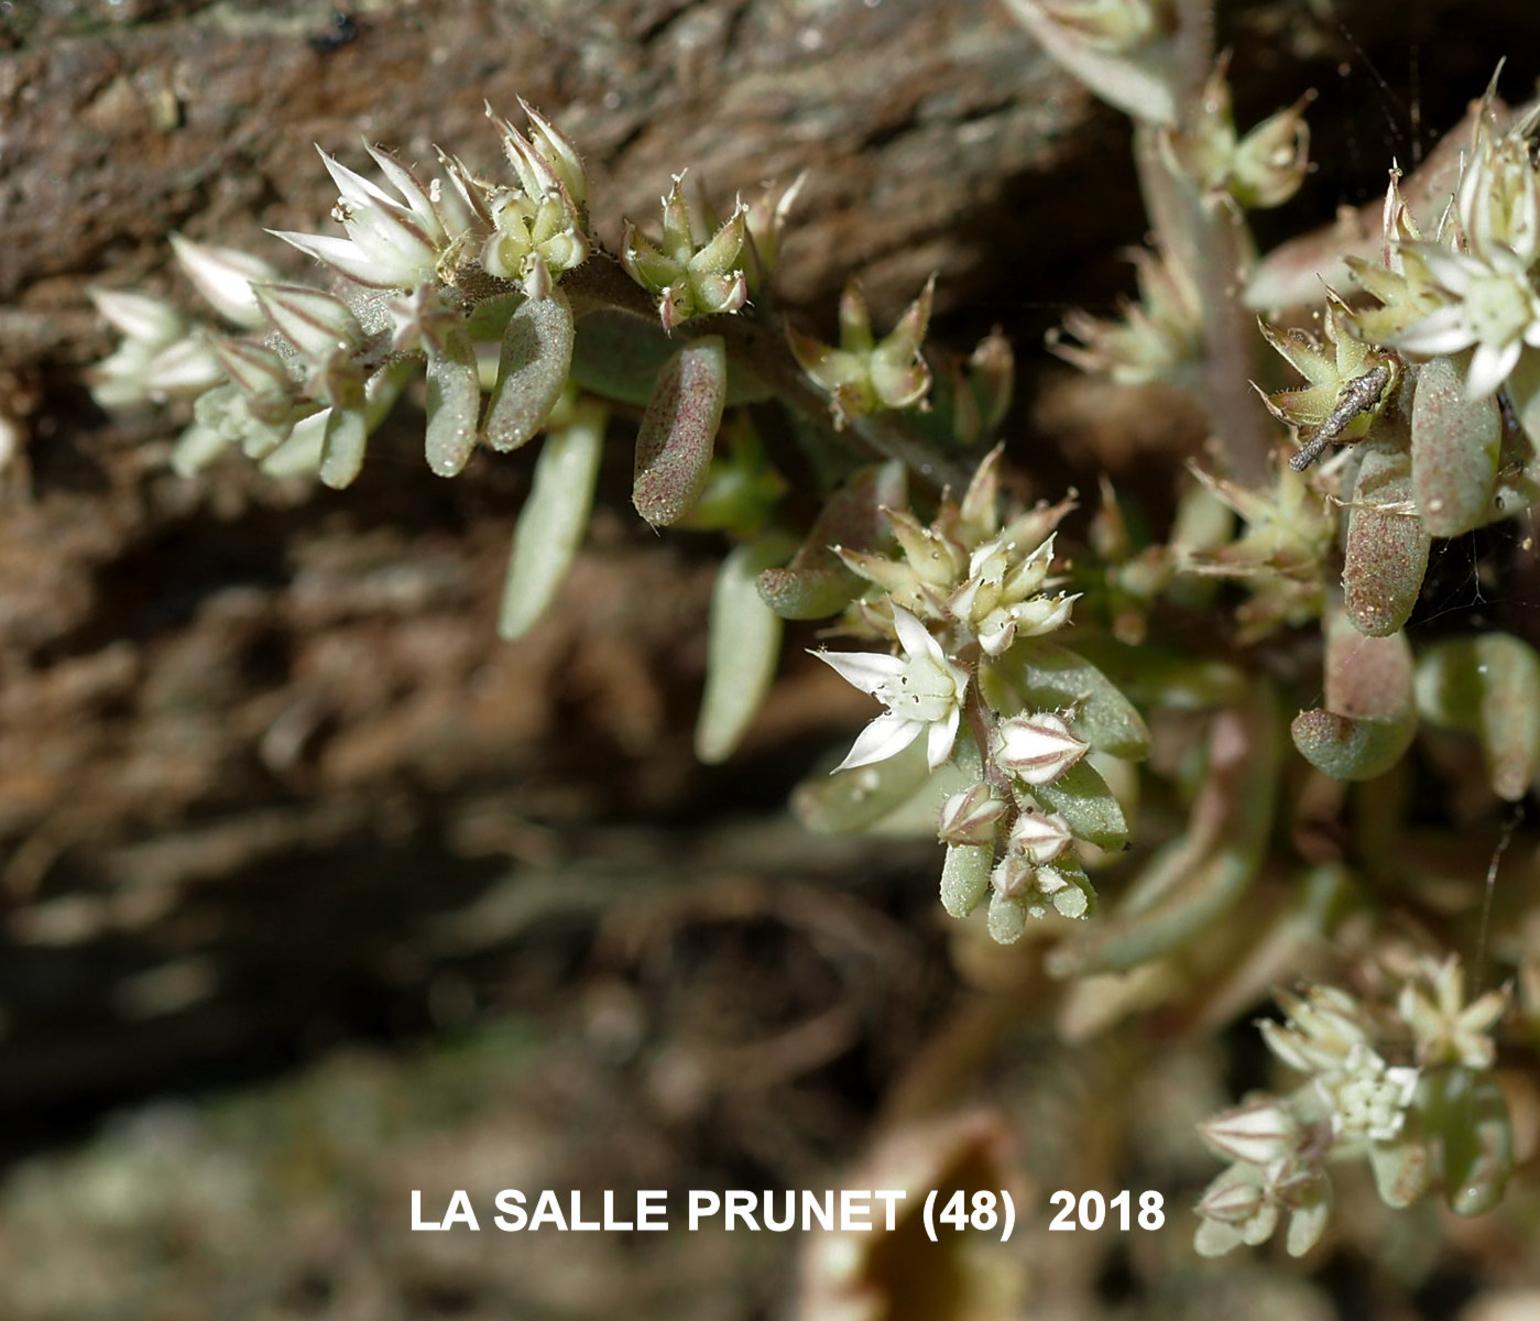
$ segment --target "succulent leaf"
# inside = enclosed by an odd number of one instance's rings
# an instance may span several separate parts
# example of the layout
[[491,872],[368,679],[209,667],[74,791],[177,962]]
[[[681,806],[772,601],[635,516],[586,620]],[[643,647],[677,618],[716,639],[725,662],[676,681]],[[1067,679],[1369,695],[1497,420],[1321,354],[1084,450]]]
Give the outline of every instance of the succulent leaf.
[[726,396],[727,358],[724,344],[720,336],[706,336],[679,349],[660,373],[640,426],[636,445],[633,502],[640,515],[655,527],[671,524],[688,511],[704,487]]
[[1415,680],[1416,701],[1422,717],[1433,724],[1475,734],[1480,742],[1491,787],[1498,796],[1512,802],[1524,798],[1540,771],[1540,656],[1526,643],[1510,634],[1493,633],[1444,640],[1428,650],[1419,660]]
[[1348,517],[1344,557],[1343,586],[1347,613],[1359,631],[1369,636],[1387,636],[1403,627],[1415,606],[1426,569],[1430,546],[1430,535],[1414,512],[1411,458],[1406,451],[1373,445],[1365,448]]
[[427,360],[427,386],[425,452],[429,468],[440,477],[454,477],[465,467],[476,445],[481,399],[479,367],[475,348],[464,328],[455,328],[445,334],[441,348],[428,341],[424,343]]
[[1432,536],[1453,537],[1493,520],[1497,512],[1494,503],[1502,430],[1500,410],[1494,395],[1472,399],[1465,388],[1465,369],[1453,358],[1441,355],[1418,368],[1411,428],[1411,454],[1413,493],[1423,525]]
[[784,559],[793,548],[788,538],[773,535],[758,542],[737,546],[724,560],[718,572],[709,615],[706,685],[695,733],[695,749],[700,761],[711,765],[726,760],[736,748],[759,709],[773,678],[779,657],[783,625],[781,619],[761,598],[756,583],[761,570]]
[[503,639],[517,639],[529,631],[555,598],[569,570],[586,529],[601,460],[605,426],[604,407],[590,400],[574,404],[571,417],[548,432],[536,461],[531,490],[519,515],[500,607],[498,630]]
[[497,379],[489,399],[483,424],[484,437],[493,449],[507,451],[523,446],[537,433],[558,401],[567,378],[573,352],[574,326],[570,305],[559,287],[553,287],[545,298],[527,298],[511,315],[503,337]]

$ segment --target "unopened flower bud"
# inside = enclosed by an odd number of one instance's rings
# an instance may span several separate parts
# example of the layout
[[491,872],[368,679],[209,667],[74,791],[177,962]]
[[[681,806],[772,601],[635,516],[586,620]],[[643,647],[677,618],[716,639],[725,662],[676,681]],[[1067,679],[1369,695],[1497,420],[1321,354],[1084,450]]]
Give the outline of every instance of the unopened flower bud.
[[1300,1124],[1280,1101],[1270,1096],[1243,1106],[1216,1114],[1199,1126],[1199,1132],[1206,1142],[1223,1156],[1252,1165],[1265,1166],[1290,1155],[1297,1149],[1301,1135]]
[[244,341],[214,337],[212,345],[230,379],[245,397],[253,415],[267,421],[275,421],[286,412],[295,393],[295,383],[278,354],[263,346]]
[[580,207],[586,203],[586,176],[581,159],[571,142],[527,102],[520,98],[518,103],[530,122],[530,136],[537,154],[559,179],[572,201]]
[[874,343],[865,301],[855,280],[846,285],[840,304],[840,348],[835,348],[792,330],[788,337],[794,357],[809,377],[830,395],[837,425],[880,409],[902,409],[920,404],[929,389],[932,375],[920,351],[931,311],[934,275],[888,336]]
[[766,285],[778,262],[781,240],[787,217],[807,178],[805,170],[785,189],[778,194],[774,185],[767,185],[756,199],[749,204],[745,218],[748,236],[747,255],[752,259],[747,263],[750,291],[756,294]]
[[1230,169],[1229,191],[1242,206],[1253,208],[1270,208],[1286,202],[1298,190],[1308,170],[1309,129],[1304,117],[1304,109],[1313,99],[1313,94],[1306,94],[1292,106],[1277,112],[1256,126],[1242,138],[1235,149]]
[[1012,717],[999,725],[999,745],[993,757],[996,763],[1030,785],[1050,784],[1077,763],[1089,749],[1089,745],[1074,736],[1062,716],[1049,712]]
[[1035,868],[1023,854],[1016,852],[1007,852],[996,865],[991,875],[991,885],[995,894],[1004,899],[1025,899],[1032,891],[1035,878]]
[[319,359],[327,358],[338,350],[355,347],[363,339],[363,331],[348,306],[332,294],[304,286],[284,285],[256,285],[254,289],[255,296],[274,327],[304,356]]
[[965,844],[980,845],[993,844],[997,825],[1007,806],[1006,801],[996,795],[987,783],[981,782],[964,791],[950,796],[942,806],[938,826],[938,837],[941,843],[960,845]]
[[1036,866],[1051,862],[1062,854],[1072,841],[1072,834],[1069,826],[1063,817],[1056,813],[1025,811],[1019,817],[1009,836],[1008,846],[1019,851]]
[[1266,1197],[1260,1170],[1246,1165],[1234,1165],[1221,1173],[1209,1184],[1196,1207],[1199,1217],[1229,1224],[1240,1224],[1252,1219],[1263,1207]]

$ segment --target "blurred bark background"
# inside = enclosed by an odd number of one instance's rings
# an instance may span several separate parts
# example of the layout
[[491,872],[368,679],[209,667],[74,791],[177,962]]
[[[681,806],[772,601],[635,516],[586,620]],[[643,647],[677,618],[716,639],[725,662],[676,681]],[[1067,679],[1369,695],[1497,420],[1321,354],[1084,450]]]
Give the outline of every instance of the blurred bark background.
[[[170,229],[301,265],[262,228],[320,229],[334,198],[312,142],[357,165],[361,134],[425,161],[438,143],[493,173],[500,168],[482,100],[509,114],[521,95],[551,115],[587,154],[599,236],[614,244],[625,215],[650,221],[669,175],[687,166],[721,199],[809,169],[778,282],[784,305],[826,327],[841,280],[856,270],[883,317],[939,270],[939,334],[959,341],[1001,322],[1023,358],[1022,401],[1009,434],[1018,461],[1089,480],[1100,465],[1131,471],[1143,445],[1169,441],[1173,402],[1112,396],[1045,366],[1037,346],[1066,299],[1107,301],[1129,282],[1115,250],[1143,236],[1124,123],[1055,69],[994,0],[376,0],[351,6],[187,0],[10,0],[0,5],[0,408],[20,446],[0,475],[0,1121],[18,1150],[129,1098],[267,1073],[337,1038],[423,1032],[564,984],[618,897],[734,882],[753,894],[769,882],[856,893],[931,930],[931,850],[846,848],[803,839],[781,812],[787,787],[867,710],[861,698],[801,660],[797,634],[770,710],[733,764],[705,773],[689,755],[714,542],[645,532],[628,510],[630,450],[617,444],[607,462],[592,537],[552,617],[521,644],[498,643],[492,618],[529,459],[482,455],[452,484],[428,474],[411,418],[379,435],[361,480],[343,495],[263,481],[236,460],[191,483],[164,469],[172,423],[104,417],[88,400],[78,373],[108,342],[83,293],[94,282],[193,297],[167,268]],[[1245,123],[1317,85],[1317,178],[1274,224],[1282,237],[1375,195],[1392,155],[1408,163],[1479,93],[1531,3],[1267,2],[1222,5]],[[885,1042],[913,1040],[926,1011],[898,988],[947,976],[928,939],[893,933],[901,948],[854,1020],[836,1024],[828,1059],[860,1054],[858,1098],[898,1067]],[[830,1008],[766,989],[752,1007],[767,1032]]]

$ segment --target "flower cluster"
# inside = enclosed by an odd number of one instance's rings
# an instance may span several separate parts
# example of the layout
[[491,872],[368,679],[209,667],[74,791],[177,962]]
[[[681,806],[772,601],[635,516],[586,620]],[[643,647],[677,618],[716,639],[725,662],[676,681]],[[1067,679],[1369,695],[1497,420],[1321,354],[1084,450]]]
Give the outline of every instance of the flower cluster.
[[[894,548],[889,554],[833,546],[842,563],[869,587],[844,616],[845,630],[866,637],[895,637],[902,654],[814,652],[853,685],[878,698],[887,710],[870,724],[837,770],[850,770],[888,760],[924,735],[931,771],[953,759],[978,781],[947,798],[941,808],[938,837],[949,846],[949,870],[967,861],[973,876],[966,886],[950,885],[943,897],[950,911],[963,916],[990,896],[990,931],[1001,941],[1019,937],[1025,918],[1054,912],[1074,919],[1088,915],[1094,894],[1073,846],[1077,839],[1103,846],[1122,834],[1122,813],[1100,776],[1084,761],[1093,743],[1078,727],[1077,701],[1096,691],[1109,703],[1104,679],[1063,649],[1040,640],[1068,625],[1076,598],[1054,574],[1056,527],[1073,506],[1071,499],[999,517],[998,449],[982,462],[961,502],[945,498],[934,519],[924,524],[909,509],[884,509]],[[1048,706],[1036,667],[1048,656],[1080,667],[1067,701]],[[958,732],[966,715],[970,736],[965,745]]]
[[[339,191],[333,214],[346,237],[274,230],[276,236],[329,268],[331,291],[283,282],[265,261],[234,249],[173,239],[178,263],[217,315],[248,338],[185,322],[172,308],[140,295],[99,291],[96,302],[126,339],[93,375],[97,397],[107,407],[178,395],[195,398],[194,421],[179,443],[174,462],[185,473],[235,444],[275,474],[316,469],[327,484],[345,487],[361,469],[367,440],[415,370],[425,364],[429,383],[427,457],[434,472],[451,476],[465,466],[478,440],[506,449],[530,437],[558,400],[570,357],[570,313],[552,295],[556,282],[588,256],[583,168],[573,147],[528,105],[529,135],[493,115],[516,180],[509,185],[480,180],[459,159],[440,153],[438,176],[429,180],[379,147],[365,146],[380,175],[376,183],[320,150],[321,161]],[[480,366],[474,340],[506,334],[523,362],[505,351],[500,377],[491,410],[482,418]],[[501,310],[477,323],[481,303]],[[544,353],[529,342],[539,321]]]
[[[1120,321],[1098,318],[1080,309],[1071,310],[1064,318],[1063,333],[1051,330],[1047,342],[1054,353],[1087,373],[1105,375],[1119,384],[1135,385],[1154,381],[1183,382],[1202,356],[1203,318],[1198,292],[1189,274],[1172,254],[1137,248],[1129,254],[1136,268],[1140,296],[1137,302],[1124,302]],[[1065,332],[1080,343],[1064,342]]]
[[1438,234],[1424,239],[1412,221],[1393,181],[1386,209],[1385,261],[1378,265],[1359,260],[1352,263],[1357,280],[1381,305],[1359,316],[1356,328],[1363,337],[1423,358],[1470,352],[1466,387],[1472,399],[1493,395],[1513,373],[1523,355],[1540,348],[1540,296],[1536,269],[1540,262],[1540,178],[1530,149],[1535,115],[1499,134],[1487,109],[1478,118],[1474,139],[1449,213]]
[[1225,60],[1221,60],[1206,84],[1195,120],[1180,130],[1167,129],[1160,142],[1172,170],[1192,180],[1207,195],[1228,198],[1245,209],[1269,208],[1283,204],[1296,193],[1308,170],[1309,132],[1303,110],[1314,98],[1308,92],[1293,105],[1273,114],[1242,136],[1236,128]]
[[660,321],[667,331],[694,317],[739,311],[748,300],[749,286],[745,248],[748,237],[749,207],[739,199],[727,219],[714,226],[703,205],[692,205],[684,194],[684,175],[677,175],[670,192],[662,198],[662,232],[659,241],[653,241],[627,220],[621,251],[622,264],[635,281],[657,297]]
[[[1331,1202],[1327,1160],[1356,1156],[1367,1157],[1383,1199],[1393,1206],[1406,1205],[1427,1190],[1433,1170],[1444,1169],[1446,1181],[1462,1181],[1457,1156],[1443,1146],[1469,1116],[1454,1112],[1450,1099],[1491,1092],[1473,1085],[1473,1075],[1490,1068],[1496,1049],[1490,1035],[1507,1007],[1506,993],[1491,992],[1466,1006],[1460,964],[1453,957],[1442,963],[1416,960],[1391,1006],[1368,1005],[1340,988],[1316,985],[1299,995],[1279,994],[1285,1021],[1263,1020],[1259,1025],[1266,1045],[1283,1064],[1306,1077],[1306,1083],[1287,1095],[1259,1094],[1199,1125],[1205,1144],[1232,1164],[1209,1184],[1198,1204],[1197,1250],[1210,1256],[1266,1241],[1287,1214],[1287,1249],[1295,1257],[1309,1251],[1323,1232]],[[1408,1038],[1416,1064],[1390,1064],[1385,1053],[1407,1050]],[[1447,1189],[1455,1206],[1471,1189],[1461,1186]],[[1505,1176],[1489,1169],[1475,1177],[1488,1183]]]
[[1335,292],[1328,291],[1320,339],[1298,329],[1280,331],[1262,322],[1261,330],[1269,345],[1307,382],[1306,386],[1270,393],[1257,389],[1269,411],[1299,436],[1308,430],[1304,449],[1292,465],[1302,469],[1329,444],[1345,444],[1364,437],[1385,407],[1401,377],[1400,362],[1395,355],[1378,351],[1346,332],[1353,313]]
[[836,426],[881,409],[906,409],[922,403],[931,385],[931,372],[921,353],[931,313],[934,276],[891,331],[880,340],[874,338],[868,308],[858,283],[852,280],[845,287],[839,305],[840,344],[837,349],[793,329],[789,333],[791,349],[803,371],[829,395]]
[[1301,624],[1318,617],[1324,606],[1336,533],[1335,521],[1325,501],[1311,489],[1306,479],[1287,465],[1281,465],[1271,487],[1251,488],[1195,470],[1204,485],[1240,518],[1245,527],[1233,541],[1216,548],[1191,551],[1181,557],[1180,566],[1189,573],[1235,579],[1247,588],[1250,598],[1236,610],[1241,641],[1257,641],[1280,628]]

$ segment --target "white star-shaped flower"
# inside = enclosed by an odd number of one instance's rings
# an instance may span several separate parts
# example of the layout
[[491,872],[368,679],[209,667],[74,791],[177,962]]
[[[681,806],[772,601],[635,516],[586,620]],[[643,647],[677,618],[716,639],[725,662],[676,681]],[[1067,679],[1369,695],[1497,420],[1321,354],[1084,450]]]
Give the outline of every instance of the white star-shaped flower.
[[1467,391],[1471,399],[1485,397],[1496,391],[1514,368],[1525,346],[1540,347],[1540,299],[1529,279],[1523,260],[1505,248],[1495,246],[1482,257],[1454,253],[1432,244],[1408,244],[1421,255],[1435,281],[1456,300],[1426,315],[1395,338],[1396,345],[1415,354],[1443,355],[1475,347],[1467,379]]
[[933,770],[947,761],[954,745],[968,682],[968,672],[948,659],[938,642],[914,615],[896,604],[892,609],[894,625],[903,656],[880,653],[848,653],[812,652],[853,686],[877,698],[887,709],[864,729],[836,771],[857,768],[888,759],[911,745],[923,732],[927,737],[927,761]]

